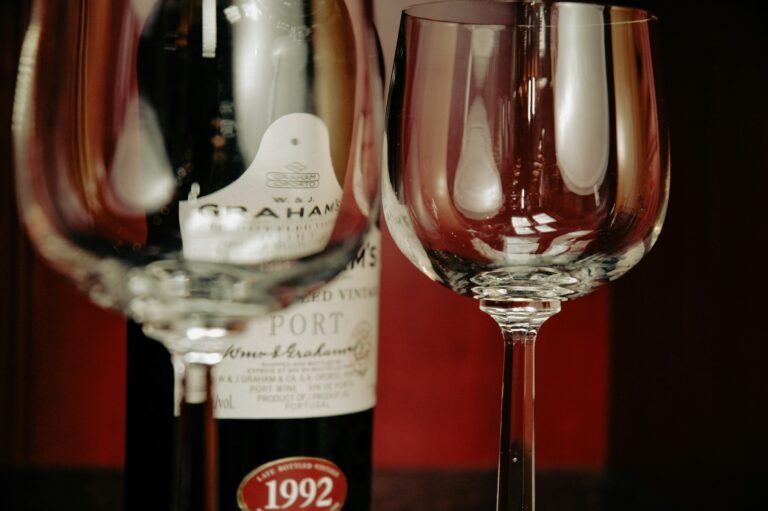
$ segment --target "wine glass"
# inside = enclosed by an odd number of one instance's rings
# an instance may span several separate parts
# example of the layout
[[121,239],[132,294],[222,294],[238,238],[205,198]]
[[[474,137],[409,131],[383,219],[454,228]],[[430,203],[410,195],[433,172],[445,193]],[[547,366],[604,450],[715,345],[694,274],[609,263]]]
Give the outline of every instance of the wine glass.
[[403,12],[388,102],[387,129],[389,178],[382,183],[384,215],[397,246],[425,275],[460,294],[470,296],[502,327],[504,344],[500,454],[498,466],[497,510],[534,510],[534,350],[536,335],[544,322],[559,311],[562,302],[577,298],[624,274],[649,251],[659,235],[667,203],[669,172],[668,142],[655,65],[656,19],[644,10],[577,3],[459,1],[417,5]]
[[181,410],[181,442],[176,508],[215,509],[216,492],[210,371],[230,342],[246,329],[251,320],[296,301],[339,273],[357,252],[377,215],[383,102],[378,50],[366,0],[162,0],[74,1],[37,0],[20,59],[13,118],[18,202],[22,219],[38,252],[100,305],[124,312],[167,347],[185,377]]

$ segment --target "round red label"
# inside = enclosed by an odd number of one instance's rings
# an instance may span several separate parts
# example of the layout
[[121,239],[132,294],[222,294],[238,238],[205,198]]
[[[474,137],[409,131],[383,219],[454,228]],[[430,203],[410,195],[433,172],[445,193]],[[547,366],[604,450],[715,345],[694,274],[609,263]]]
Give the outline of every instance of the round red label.
[[242,481],[238,490],[238,503],[241,511],[306,510],[338,511],[342,509],[347,495],[347,480],[340,468],[328,460],[308,457],[293,457],[278,460],[262,465],[247,475]]

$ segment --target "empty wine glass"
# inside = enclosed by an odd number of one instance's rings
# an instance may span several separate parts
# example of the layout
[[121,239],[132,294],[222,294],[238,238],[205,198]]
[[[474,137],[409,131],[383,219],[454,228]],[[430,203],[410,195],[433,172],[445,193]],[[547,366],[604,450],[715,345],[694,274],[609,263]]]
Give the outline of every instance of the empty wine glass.
[[182,449],[176,508],[215,509],[216,493],[209,369],[222,358],[222,351],[256,317],[292,303],[339,273],[356,253],[377,215],[383,106],[378,51],[366,0],[161,0],[73,1],[37,0],[21,55],[13,117],[17,191],[21,216],[38,252],[102,306],[117,309],[143,324],[146,334],[163,342],[185,372],[181,414],[189,445]]
[[497,510],[534,510],[534,343],[541,325],[560,310],[561,303],[581,296],[627,272],[653,247],[664,219],[668,190],[668,139],[660,103],[655,62],[656,19],[644,10],[576,3],[522,2],[442,2],[411,7],[403,13],[391,82],[387,124],[389,178],[383,182],[384,213],[393,238],[403,253],[427,276],[458,293],[479,299],[480,308],[500,324],[504,340],[500,458],[498,466]]

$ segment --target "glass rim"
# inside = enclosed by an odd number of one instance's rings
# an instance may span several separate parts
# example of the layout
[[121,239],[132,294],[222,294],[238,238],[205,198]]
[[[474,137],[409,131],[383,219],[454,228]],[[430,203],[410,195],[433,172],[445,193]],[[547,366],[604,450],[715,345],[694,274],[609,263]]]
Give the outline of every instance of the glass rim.
[[[544,2],[528,0],[435,0],[429,2],[413,5],[402,10],[403,17],[419,22],[454,25],[501,26],[509,28],[544,28],[554,26],[548,23],[537,24],[515,23],[508,23],[503,20],[483,21],[462,21],[457,14],[452,14],[450,10],[441,15],[439,11],[452,5],[456,7],[462,6],[469,7],[476,7],[480,5],[526,4],[544,4]],[[607,4],[563,1],[564,2],[548,2],[544,5],[549,7],[562,5],[589,6],[606,10],[634,13],[633,19],[612,21],[608,20],[601,23],[589,23],[582,26],[598,26],[603,27],[643,23],[654,23],[658,21],[657,16],[646,9],[637,7],[632,7],[614,4]]]

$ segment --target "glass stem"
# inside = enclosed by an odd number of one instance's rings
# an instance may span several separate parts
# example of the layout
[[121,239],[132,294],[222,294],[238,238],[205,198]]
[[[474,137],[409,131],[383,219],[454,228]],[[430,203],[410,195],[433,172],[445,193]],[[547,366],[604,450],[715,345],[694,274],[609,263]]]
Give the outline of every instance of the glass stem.
[[500,444],[497,481],[497,511],[535,511],[535,458],[534,453],[535,435],[534,431],[535,413],[535,342],[540,326],[550,317],[561,309],[558,301],[509,301],[481,299],[481,309],[493,317],[502,328],[504,344]]
[[177,368],[183,372],[177,436],[175,487],[173,511],[217,511],[217,443],[216,424],[213,416],[212,383],[211,372],[212,366],[210,354],[198,356],[192,352],[182,356],[175,356],[174,361]]
[[533,511],[535,505],[534,412],[535,390],[535,347],[536,329],[514,328],[504,330],[504,350],[500,445],[497,487],[497,511]]

